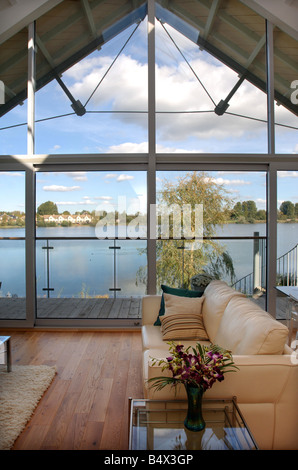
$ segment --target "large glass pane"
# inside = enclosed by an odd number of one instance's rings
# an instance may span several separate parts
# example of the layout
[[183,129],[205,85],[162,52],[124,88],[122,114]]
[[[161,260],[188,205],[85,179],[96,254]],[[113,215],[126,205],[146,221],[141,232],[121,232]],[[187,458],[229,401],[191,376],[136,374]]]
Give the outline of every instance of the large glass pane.
[[1,258],[0,269],[0,319],[26,319],[26,306],[25,302],[26,294],[25,269],[25,173],[21,172],[7,171],[8,172],[0,171],[0,178],[0,254]]
[[[191,288],[196,275],[204,273],[225,281],[236,289],[257,300],[261,298],[266,291],[266,174],[262,172],[158,172],[158,231],[160,239],[157,250],[157,289],[162,283],[178,287]],[[189,239],[185,229],[191,219],[191,227]],[[187,211],[191,212],[193,218],[184,218]],[[201,220],[199,213],[197,209],[201,210]],[[198,239],[193,238],[196,232]]]
[[298,67],[298,42],[293,38],[275,26],[274,31],[274,76],[275,96],[276,100],[275,107],[275,134],[276,152],[289,154],[298,153],[298,77],[297,73]]
[[[212,2],[196,2],[196,17],[186,3],[184,10],[177,12],[178,18],[170,15],[168,11],[160,9],[161,18],[164,22],[157,25],[157,61],[156,84],[157,130],[158,152],[246,153],[263,153],[267,152],[265,37],[265,21],[239,1],[221,2],[215,13]],[[195,26],[192,31],[190,25]]]
[[281,319],[290,318],[290,313],[288,310],[288,295],[292,287],[298,291],[298,282],[298,208],[297,185],[298,171],[278,171],[278,206],[277,235],[277,303],[276,312],[277,318]]
[[147,218],[146,173],[141,171],[111,172],[87,171],[89,172],[63,172],[57,173],[39,172],[37,178],[37,243],[36,247],[37,265],[37,305],[39,318],[140,318],[140,307],[141,297],[146,293],[147,271],[147,254],[146,250]]
[[[147,31],[146,10],[144,5],[136,9],[137,13],[126,11],[113,2],[104,1],[87,5],[94,22],[95,38],[85,31],[87,25],[81,2],[73,2],[73,21],[63,16],[63,5],[58,5],[52,12],[59,24],[51,23],[50,19],[40,18],[37,22],[37,33],[42,47],[39,47],[37,57],[37,76],[41,78],[52,74],[49,59],[57,68],[63,67],[64,61],[68,62],[73,59],[73,65],[67,68],[62,75],[54,76],[54,80],[46,84],[36,95],[36,153],[68,154],[81,153],[138,153],[147,152]],[[65,34],[75,38],[68,45],[57,50],[57,42],[64,39]],[[114,17],[122,21],[111,26],[110,19]],[[68,61],[69,53],[66,48],[71,48],[74,53]]]

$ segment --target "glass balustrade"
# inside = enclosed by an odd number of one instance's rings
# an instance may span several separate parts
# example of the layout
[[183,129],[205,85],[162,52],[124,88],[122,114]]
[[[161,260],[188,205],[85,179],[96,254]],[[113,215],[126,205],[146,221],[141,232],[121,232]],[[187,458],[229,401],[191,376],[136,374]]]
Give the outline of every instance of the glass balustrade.
[[0,238],[0,250],[1,254],[0,273],[0,319],[8,320],[26,320],[26,292],[25,269],[25,239],[15,239],[11,238],[6,240]]
[[141,297],[146,293],[146,286],[145,282],[147,265],[146,240],[107,240],[76,238],[64,240],[55,238],[47,239],[37,239],[36,248],[37,294],[37,318],[135,318],[139,318]]

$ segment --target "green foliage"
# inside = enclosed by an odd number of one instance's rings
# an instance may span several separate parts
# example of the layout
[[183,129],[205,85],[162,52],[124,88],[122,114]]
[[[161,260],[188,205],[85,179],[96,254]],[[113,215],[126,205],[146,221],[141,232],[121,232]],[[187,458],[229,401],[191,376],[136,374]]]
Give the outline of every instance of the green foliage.
[[231,220],[235,220],[239,223],[253,223],[257,220],[266,220],[266,211],[258,211],[255,201],[251,200],[247,200],[249,201],[238,202],[235,204],[230,214]]
[[287,218],[291,219],[295,217],[295,208],[294,204],[290,201],[284,201],[280,206],[280,210],[282,214],[284,214]]
[[233,276],[234,272],[231,268],[231,258],[222,254],[225,253],[224,247],[211,238],[216,235],[216,228],[224,224],[228,220],[231,208],[231,201],[225,189],[218,185],[206,172],[191,172],[179,178],[175,182],[164,180],[161,191],[158,196],[159,207],[170,207],[175,205],[182,209],[184,205],[190,205],[192,209],[191,219],[191,231],[195,234],[195,206],[203,204],[203,231],[204,237],[211,237],[202,241],[191,240],[172,239],[174,231],[173,218],[169,217],[169,239],[159,240],[157,244],[157,285],[165,284],[189,288],[191,279],[196,273],[209,272],[208,267],[214,275],[215,271],[218,278],[219,272],[215,269],[220,267],[220,274],[227,273]]
[[54,202],[50,201],[46,201],[48,202],[43,203],[39,206],[37,210],[37,214],[42,215],[58,215],[58,210],[57,206]]

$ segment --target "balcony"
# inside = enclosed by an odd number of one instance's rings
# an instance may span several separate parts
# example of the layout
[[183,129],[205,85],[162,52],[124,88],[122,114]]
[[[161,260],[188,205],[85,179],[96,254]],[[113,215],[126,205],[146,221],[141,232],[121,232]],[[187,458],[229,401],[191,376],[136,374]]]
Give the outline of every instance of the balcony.
[[[126,319],[138,322],[141,318],[141,299],[146,293],[147,259],[146,240],[119,239],[101,240],[92,237],[86,238],[75,237],[71,238],[41,238],[36,239],[36,281],[37,303],[36,315],[37,319],[71,320],[80,319],[109,320]],[[233,287],[249,296],[263,308],[265,308],[266,277],[265,268],[265,237],[256,236],[237,239],[230,237],[215,237],[233,256],[233,261],[237,276]],[[24,237],[19,239],[1,239],[0,244],[3,253],[1,281],[4,281],[0,287],[0,319],[15,320],[22,320],[26,318],[25,281],[25,246]],[[180,275],[175,285],[183,284],[187,271],[187,264],[192,253],[181,242],[177,248],[177,261],[180,267]],[[294,253],[284,255],[289,259],[295,259],[292,263],[283,261],[283,282],[294,277],[285,275],[285,266],[293,271],[297,263],[297,246]],[[286,305],[286,297],[277,297],[277,319],[285,319]],[[253,293],[256,285],[261,287],[257,295]],[[245,262],[240,256],[249,253]],[[8,279],[12,283],[7,291]],[[162,283],[164,279],[158,279],[158,284]],[[250,273],[243,277],[243,273]],[[278,266],[281,264],[279,257]]]

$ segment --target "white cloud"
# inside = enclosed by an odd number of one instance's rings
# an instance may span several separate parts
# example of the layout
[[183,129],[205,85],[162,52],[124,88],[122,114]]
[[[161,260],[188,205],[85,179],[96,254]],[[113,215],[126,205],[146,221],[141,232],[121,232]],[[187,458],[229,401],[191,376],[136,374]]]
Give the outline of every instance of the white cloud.
[[278,171],[277,174],[279,178],[298,178],[298,171]]
[[[184,51],[191,52],[189,62],[201,82],[196,77],[168,39],[164,35],[162,28],[158,25],[158,34],[162,38],[158,42],[158,55],[163,54],[162,59],[156,64],[156,93],[157,121],[157,142],[164,146],[163,152],[173,152],[177,151],[172,143],[189,141],[187,145],[180,143],[180,147],[191,146],[190,140],[199,139],[198,148],[187,152],[200,152],[204,146],[201,142],[206,142],[207,147],[204,151],[211,151],[223,141],[235,143],[234,147],[240,145],[239,140],[246,134],[245,139],[252,148],[266,146],[266,123],[259,120],[266,120],[266,94],[245,80],[230,101],[227,113],[218,117],[214,112],[215,105],[225,98],[239,79],[238,75],[230,69],[204,52],[200,52],[192,43],[179,34],[171,32],[179,37],[179,43]],[[122,53],[97,89],[87,105],[87,110],[138,111],[146,111],[148,107],[147,84],[147,64],[142,63],[129,56]],[[65,72],[64,76],[72,82],[68,84],[72,93],[84,104],[89,98],[112,63],[114,57],[95,55],[84,60]],[[131,124],[139,127],[143,132],[147,130],[147,118],[140,114],[119,114],[112,115],[108,118],[126,125]],[[123,142],[117,145],[109,145],[108,152],[132,152],[148,153],[148,147],[146,142],[137,143]],[[295,117],[281,106],[278,110],[278,120],[295,126]],[[98,136],[98,127],[88,122],[89,138]],[[178,111],[189,112],[182,114],[173,114]],[[208,96],[201,83],[208,91],[212,98]],[[100,145],[100,152],[104,148],[100,139]],[[117,138],[117,143],[120,139],[121,131]],[[247,119],[243,116],[260,119]],[[261,135],[260,144],[256,141]],[[74,125],[72,132],[77,131]],[[294,151],[298,152],[298,145]]]
[[147,153],[148,151],[148,142],[137,143],[131,142],[128,142],[117,145],[113,145],[108,148],[107,153]]
[[117,177],[117,181],[120,182],[134,179],[134,176],[125,174],[122,174]]
[[[218,116],[213,112],[215,106],[207,95],[195,76],[188,69],[183,60],[177,67],[165,65],[156,67],[156,80],[157,110],[170,112],[177,111],[211,111],[203,114],[157,114],[157,127],[160,139],[178,141],[191,136],[206,140],[210,138],[222,139],[228,137],[239,137],[246,131],[259,132],[263,125],[258,122],[228,115]],[[129,56],[121,55],[87,105],[87,109],[111,109],[115,111],[147,111],[147,65],[141,64]],[[70,88],[71,92],[83,102],[87,100],[96,87],[111,62],[111,57],[94,57],[74,66],[66,75],[77,81]],[[225,66],[207,62],[201,58],[197,58],[190,63],[210,93],[216,103],[225,98],[238,79],[237,75]],[[245,81],[230,102],[229,111],[265,119],[266,99],[264,94]],[[141,119],[139,114],[124,115],[116,114],[113,119],[134,123],[142,127],[147,126],[147,120]],[[119,77],[121,77],[121,86],[119,86]]]
[[[148,153],[148,142],[135,143],[133,142],[127,142],[122,144],[110,146],[107,153]],[[202,153],[203,150],[181,148],[164,146],[160,144],[156,144],[156,149],[157,153]]]
[[[123,54],[117,60],[92,97],[87,108],[96,109],[101,105],[110,106],[114,111],[119,110],[141,110],[146,111],[147,107],[147,66],[138,62],[129,56]],[[77,81],[70,88],[71,92],[84,103],[88,100],[112,62],[114,58],[108,57],[100,57],[96,56],[78,64],[64,74]],[[121,87],[119,82],[121,78]]]
[[104,178],[107,179],[112,179],[117,177],[117,174],[106,174]]
[[111,196],[100,196],[98,197],[94,197],[95,200],[98,200],[109,201],[113,199]]
[[78,171],[74,172],[64,172],[65,175],[71,178],[75,181],[87,181],[87,173],[84,171]]
[[0,176],[4,176],[19,177],[24,177],[24,174],[16,172],[10,171],[1,171]]
[[236,179],[232,180],[226,179],[224,179],[220,177],[219,178],[209,177],[204,178],[207,180],[211,180],[213,182],[217,184],[229,186],[231,185],[234,186],[234,185],[239,186],[249,185],[252,183],[244,180]]
[[89,199],[88,200],[80,201],[60,201],[55,203],[58,205],[70,205],[74,206],[81,205],[93,205],[97,204],[97,203]]
[[88,180],[87,176],[77,176],[72,178],[74,179],[72,180],[77,181],[86,181]]
[[43,190],[46,191],[63,192],[76,191],[81,189],[80,186],[71,186],[71,187],[59,185],[51,185],[49,186],[43,186]]

